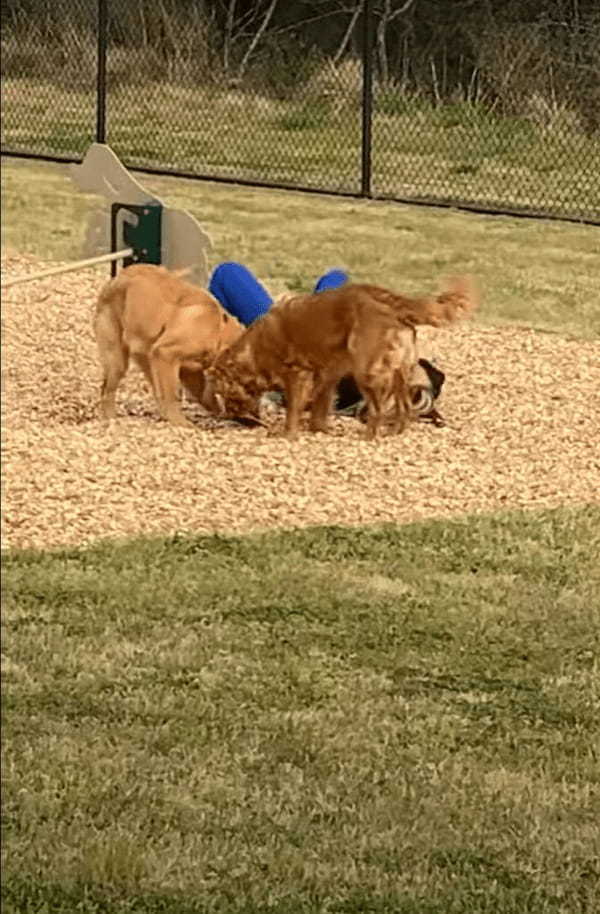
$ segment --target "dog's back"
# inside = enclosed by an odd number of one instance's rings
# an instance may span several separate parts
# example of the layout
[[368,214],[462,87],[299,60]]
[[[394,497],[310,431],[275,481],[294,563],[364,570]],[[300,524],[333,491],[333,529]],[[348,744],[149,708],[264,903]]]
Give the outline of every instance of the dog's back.
[[201,348],[215,354],[240,336],[244,329],[235,318],[227,314],[217,300],[206,291],[187,282],[179,276],[163,267],[140,264],[125,268],[101,290],[96,307],[95,327],[99,345],[117,339],[134,355],[147,355],[163,333],[168,330],[182,337],[187,335]]
[[350,336],[360,323],[366,333],[370,324],[380,327],[397,328],[397,321],[390,309],[373,299],[360,286],[347,286],[340,289],[330,290],[310,295],[293,296],[283,301],[253,324],[246,332],[238,346],[251,350],[257,370],[276,370],[280,363],[314,370],[331,363],[332,359],[343,354],[347,356]]
[[281,302],[252,326],[245,334],[259,365],[273,361],[297,362],[301,365],[316,367],[326,364],[337,354],[348,350],[359,329],[363,349],[371,335],[377,339],[401,325],[412,328],[422,324],[437,326],[454,321],[469,314],[477,305],[478,297],[473,281],[468,277],[456,277],[448,280],[440,295],[419,298],[400,295],[382,287],[366,284],[349,284],[340,288],[309,295],[293,296]]

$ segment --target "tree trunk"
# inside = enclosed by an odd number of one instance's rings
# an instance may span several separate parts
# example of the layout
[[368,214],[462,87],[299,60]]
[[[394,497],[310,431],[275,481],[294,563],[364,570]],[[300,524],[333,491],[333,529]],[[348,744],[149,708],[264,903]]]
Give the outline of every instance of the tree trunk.
[[227,14],[223,40],[223,68],[226,76],[229,72],[231,47],[232,44],[233,30],[235,15],[236,0],[230,0],[227,10]]

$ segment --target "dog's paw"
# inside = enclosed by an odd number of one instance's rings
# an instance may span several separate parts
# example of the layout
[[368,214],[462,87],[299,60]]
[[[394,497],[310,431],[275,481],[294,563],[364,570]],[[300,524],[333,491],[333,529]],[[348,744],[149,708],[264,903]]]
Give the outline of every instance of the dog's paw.
[[184,416],[175,416],[167,419],[168,424],[173,427],[178,428],[192,429],[195,428],[194,423]]

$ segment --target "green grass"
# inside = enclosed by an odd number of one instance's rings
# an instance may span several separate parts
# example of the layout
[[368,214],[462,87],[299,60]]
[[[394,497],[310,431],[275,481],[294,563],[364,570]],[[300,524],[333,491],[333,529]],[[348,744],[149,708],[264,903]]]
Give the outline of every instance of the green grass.
[[325,528],[244,538],[208,537],[101,544],[82,551],[12,553],[3,557],[3,913],[62,914],[313,912],[400,914],[593,914],[600,889],[598,695],[600,511],[589,508],[360,530]]
[[[207,229],[214,242],[211,266],[224,259],[241,260],[251,267],[272,292],[309,290],[324,268],[344,265],[358,281],[377,281],[411,293],[432,289],[443,274],[470,271],[479,277],[485,295],[478,319],[485,322],[521,324],[578,336],[595,337],[600,333],[596,264],[600,255],[600,234],[594,226],[490,216],[388,203],[348,200],[326,196],[140,176],[143,184],[171,205],[189,209]],[[69,177],[66,166],[2,159],[3,245],[45,258],[69,260],[79,257],[89,212],[107,203],[78,193]]]
[[[353,191],[360,190],[361,116],[357,87],[340,84],[330,98],[308,94],[298,102],[278,101],[260,95],[150,82],[142,87],[118,87],[110,91],[108,110],[108,138],[115,151],[133,166],[162,166],[176,170]],[[563,215],[600,217],[600,182],[596,165],[600,157],[600,137],[589,137],[568,122],[538,125],[524,118],[498,118],[477,105],[462,103],[437,108],[389,87],[376,90],[374,99],[372,179],[376,194],[408,198],[430,197],[459,199],[478,205],[550,211]],[[92,138],[95,121],[93,92],[70,91],[54,84],[14,78],[4,80],[3,147],[56,155],[83,155]]]
[[[209,537],[99,544],[86,550],[13,553],[3,555],[3,911],[7,914],[516,914],[593,914],[600,889],[600,818],[598,653],[600,636],[600,510],[588,508],[356,530],[328,528],[243,538]],[[428,289],[443,273],[469,271],[480,277],[485,295],[479,321],[516,323],[589,338],[600,334],[596,266],[600,248],[597,228],[142,176],[153,193],[196,214],[214,239],[213,264],[229,258],[246,262],[273,291],[309,289],[323,268],[345,265],[358,280],[375,280],[409,291]],[[356,112],[341,133],[332,107],[258,102],[259,114],[235,93],[218,100],[220,119],[193,93],[148,89],[133,112],[130,96],[111,96],[117,150],[143,164],[169,136],[179,168],[200,166],[217,174],[260,174],[267,160],[281,163],[273,179],[355,180],[359,132]],[[483,201],[492,186],[513,202],[521,194],[553,194],[554,206],[598,205],[588,191],[572,183],[583,165],[550,139],[542,151],[530,124],[490,123],[485,113],[455,105],[435,114],[390,95],[379,99],[375,128],[375,182],[415,194],[422,177]],[[77,258],[88,214],[102,202],[75,192],[64,166],[2,160],[3,246],[51,259]],[[61,125],[37,88],[26,94],[20,124],[30,124],[35,99],[37,132],[28,134],[5,115],[4,127],[16,144],[43,143],[47,151],[85,151],[93,109],[80,93],[63,93]],[[172,119],[184,102],[190,129],[172,135]]]

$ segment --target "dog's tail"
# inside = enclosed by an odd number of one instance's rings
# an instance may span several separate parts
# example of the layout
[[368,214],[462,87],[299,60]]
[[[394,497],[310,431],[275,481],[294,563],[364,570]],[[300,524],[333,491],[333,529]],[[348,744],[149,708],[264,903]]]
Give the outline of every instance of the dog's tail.
[[170,270],[171,274],[177,278],[183,279],[193,273],[195,266],[191,265],[192,266],[183,267]]
[[126,272],[121,271],[113,278],[107,281],[101,289],[96,304],[95,313],[96,315],[105,310],[112,310],[116,308],[120,313],[124,307],[125,296],[129,283],[129,277]]
[[105,347],[122,348],[122,316],[125,305],[126,293],[129,282],[127,274],[120,272],[117,276],[108,281],[102,288],[98,297],[93,317],[93,328],[98,346]]
[[441,292],[435,297],[413,298],[396,294],[388,290],[370,286],[369,292],[375,299],[390,306],[402,322],[411,326],[428,325],[439,327],[456,321],[471,314],[479,305],[479,291],[473,278],[469,276],[449,277],[443,284]]

